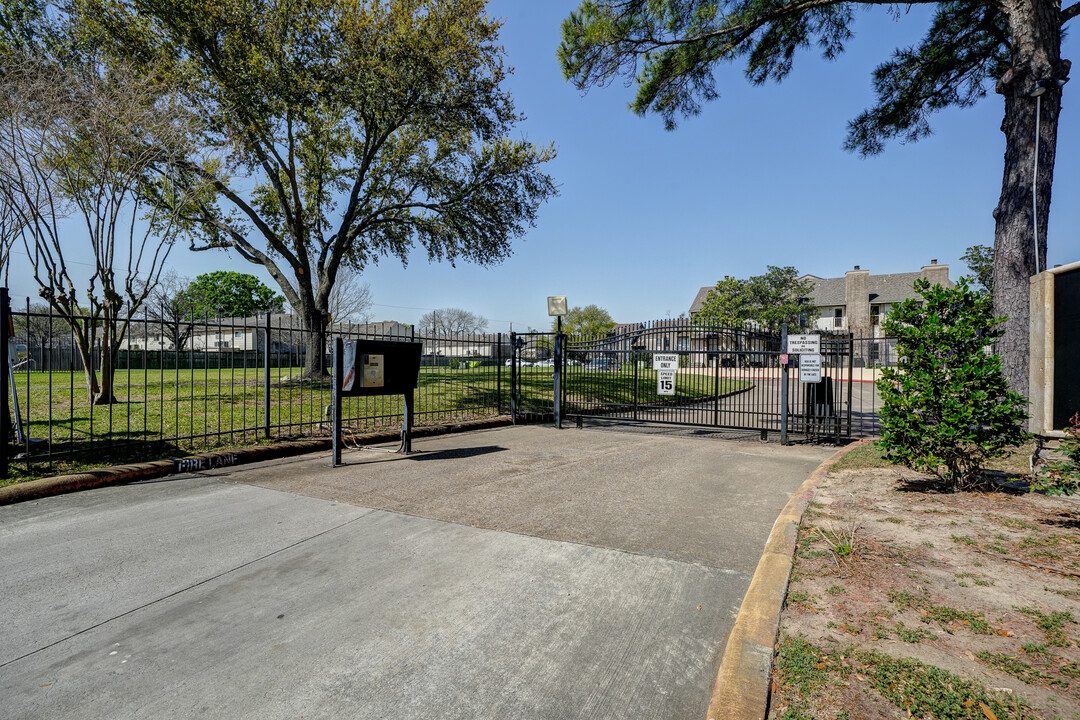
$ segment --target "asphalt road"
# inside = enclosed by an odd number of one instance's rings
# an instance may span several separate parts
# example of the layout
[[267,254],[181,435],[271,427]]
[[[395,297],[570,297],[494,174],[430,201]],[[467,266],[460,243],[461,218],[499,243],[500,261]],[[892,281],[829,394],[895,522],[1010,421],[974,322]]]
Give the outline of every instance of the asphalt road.
[[38,500],[0,508],[0,718],[703,718],[723,644],[775,516],[792,492],[832,448],[536,427],[520,427],[419,440],[410,458],[370,451],[348,452],[345,467],[329,469],[327,455],[282,460]]

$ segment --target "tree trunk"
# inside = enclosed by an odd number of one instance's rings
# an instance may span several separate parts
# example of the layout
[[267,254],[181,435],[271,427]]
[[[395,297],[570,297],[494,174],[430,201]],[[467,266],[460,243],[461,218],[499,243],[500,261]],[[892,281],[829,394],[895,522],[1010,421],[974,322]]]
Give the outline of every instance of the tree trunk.
[[93,367],[93,354],[91,345],[82,337],[76,333],[76,343],[84,368],[84,374],[86,382],[87,400],[90,403],[94,403],[99,389],[96,372]]
[[[1061,34],[1058,5],[1046,0],[1020,0],[1009,9],[1013,66],[996,88],[1005,99],[1005,113],[1001,128],[1006,138],[1002,192],[994,214],[996,222],[994,251],[994,311],[997,316],[1007,318],[996,348],[1011,389],[1027,397],[1030,346],[1029,329],[1029,278],[1046,267],[1046,229],[1050,204],[1061,94],[1059,89],[1049,89],[1037,99],[1031,96],[1039,80],[1068,77],[1069,62],[1060,60]],[[1039,116],[1039,141],[1038,174],[1033,215],[1033,189],[1037,107]],[[1035,218],[1039,234],[1035,237]]]
[[325,311],[311,310],[304,308],[303,313],[305,327],[304,340],[306,350],[304,368],[302,375],[303,379],[324,380],[329,377],[326,366],[325,355],[327,347],[327,315]]
[[100,354],[100,365],[101,379],[100,388],[92,403],[96,405],[108,405],[116,402],[115,396],[113,392],[115,369],[117,354],[114,343],[110,340],[108,331],[104,332]]

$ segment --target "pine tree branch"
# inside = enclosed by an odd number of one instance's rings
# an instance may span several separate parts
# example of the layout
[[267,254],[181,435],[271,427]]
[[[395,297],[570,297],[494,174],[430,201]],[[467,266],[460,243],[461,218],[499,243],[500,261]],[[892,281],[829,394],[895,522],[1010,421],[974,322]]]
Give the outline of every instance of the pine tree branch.
[[[634,41],[621,37],[619,42],[626,42],[639,46],[649,46],[653,49],[664,47],[699,43],[706,40],[725,38],[736,35],[735,45],[766,24],[791,17],[798,16],[815,9],[844,4],[843,0],[798,0],[792,3],[781,6],[770,12],[751,16],[750,21],[738,23],[690,37],[682,38],[662,39],[650,36]],[[859,0],[858,5],[895,5],[894,0]],[[983,0],[975,3],[1001,9],[1001,3],[997,0]],[[939,4],[941,0],[910,0],[907,5],[926,4]],[[1075,5],[1064,12],[1080,12]]]
[[1080,15],[1080,1],[1071,6],[1062,10],[1061,13],[1061,21],[1062,25],[1069,20],[1078,15]]

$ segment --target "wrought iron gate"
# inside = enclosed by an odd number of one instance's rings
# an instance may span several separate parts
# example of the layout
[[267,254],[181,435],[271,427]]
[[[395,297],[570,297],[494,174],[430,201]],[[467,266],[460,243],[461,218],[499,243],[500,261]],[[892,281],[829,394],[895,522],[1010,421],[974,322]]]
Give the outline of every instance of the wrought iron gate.
[[[573,420],[580,418],[604,418],[625,421],[758,431],[764,439],[772,433],[838,441],[863,434],[863,415],[857,412],[853,423],[853,407],[861,407],[862,398],[853,398],[853,342],[850,336],[822,335],[822,380],[817,383],[800,382],[797,356],[784,357],[782,335],[739,329],[691,325],[679,320],[618,326],[601,337],[559,336],[548,332],[516,335],[512,380],[517,412]],[[654,369],[661,356],[675,372]],[[559,403],[554,402],[555,385],[559,384]]]

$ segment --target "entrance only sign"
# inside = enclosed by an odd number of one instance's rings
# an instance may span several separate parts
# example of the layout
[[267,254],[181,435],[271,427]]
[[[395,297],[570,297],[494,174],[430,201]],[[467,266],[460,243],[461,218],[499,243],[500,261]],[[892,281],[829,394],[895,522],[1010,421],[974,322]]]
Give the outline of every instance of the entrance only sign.
[[670,370],[674,371],[678,369],[678,354],[665,354],[653,353],[653,370],[659,371]]

